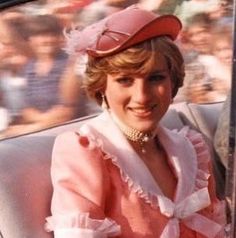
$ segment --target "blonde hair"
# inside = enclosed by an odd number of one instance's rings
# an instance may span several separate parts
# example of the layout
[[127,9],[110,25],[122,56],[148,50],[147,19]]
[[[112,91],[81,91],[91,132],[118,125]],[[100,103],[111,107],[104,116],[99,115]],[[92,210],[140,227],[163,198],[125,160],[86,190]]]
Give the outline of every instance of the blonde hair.
[[164,37],[159,37],[148,40],[141,43],[125,50],[114,55],[109,56],[101,58],[94,58],[90,56],[89,57],[86,70],[86,76],[83,85],[89,97],[94,98],[100,105],[102,100],[102,93],[105,89],[106,86],[107,74],[115,74],[121,72],[128,74],[140,74],[142,75],[150,73],[155,67],[157,63],[159,56],[162,55],[166,60],[173,86],[172,96],[174,97],[177,93],[179,87],[183,86],[184,72],[184,62],[183,57],[179,49],[174,42],[167,37],[163,36]]

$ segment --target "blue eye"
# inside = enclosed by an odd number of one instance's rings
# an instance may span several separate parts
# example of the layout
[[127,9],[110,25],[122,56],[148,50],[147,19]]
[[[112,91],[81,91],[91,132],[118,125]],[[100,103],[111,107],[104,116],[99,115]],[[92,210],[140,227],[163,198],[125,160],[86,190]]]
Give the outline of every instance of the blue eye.
[[132,78],[128,77],[120,77],[122,78],[117,78],[116,81],[117,82],[120,84],[124,85],[124,86],[128,85],[127,86],[132,84],[133,80]]

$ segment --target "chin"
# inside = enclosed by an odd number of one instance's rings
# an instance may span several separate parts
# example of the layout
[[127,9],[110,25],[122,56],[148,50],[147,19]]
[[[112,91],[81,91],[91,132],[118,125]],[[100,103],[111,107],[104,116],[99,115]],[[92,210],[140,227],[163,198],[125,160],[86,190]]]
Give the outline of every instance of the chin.
[[158,123],[151,123],[149,124],[141,125],[135,124],[134,126],[134,123],[131,127],[137,130],[144,132],[148,132],[152,131],[156,128],[157,124]]

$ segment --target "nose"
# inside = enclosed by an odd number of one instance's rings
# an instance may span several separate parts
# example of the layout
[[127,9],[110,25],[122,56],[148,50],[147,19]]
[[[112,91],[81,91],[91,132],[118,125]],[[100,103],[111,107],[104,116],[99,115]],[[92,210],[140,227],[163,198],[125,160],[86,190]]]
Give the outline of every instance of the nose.
[[144,105],[148,103],[150,101],[151,97],[151,89],[147,82],[146,82],[145,78],[140,78],[137,80],[136,81],[133,93],[133,100],[135,103]]

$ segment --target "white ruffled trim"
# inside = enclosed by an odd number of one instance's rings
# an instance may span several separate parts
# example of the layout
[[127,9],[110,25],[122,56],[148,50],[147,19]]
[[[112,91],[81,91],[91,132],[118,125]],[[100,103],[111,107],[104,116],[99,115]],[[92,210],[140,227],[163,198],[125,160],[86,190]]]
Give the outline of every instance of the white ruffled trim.
[[205,187],[208,187],[208,180],[210,176],[209,167],[210,155],[209,150],[207,146],[204,142],[203,136],[199,133],[190,129],[186,132],[186,135],[193,145],[196,152],[197,157],[198,169],[196,179],[195,187],[194,191],[196,191]]
[[126,174],[124,172],[117,161],[117,159],[115,156],[111,155],[107,152],[102,149],[106,154],[105,159],[111,159],[112,163],[119,169],[121,176],[122,180],[128,185],[129,189],[137,194],[140,198],[144,199],[145,202],[149,204],[153,207],[157,207],[158,205],[158,198],[160,195],[153,194],[147,191],[138,184],[135,182]]
[[128,186],[130,190],[136,193],[137,193],[140,198],[144,199],[145,202],[149,204],[153,207],[158,207],[158,197],[160,197],[160,195],[150,193],[143,188],[137,183],[130,178],[122,169],[122,168],[119,163],[117,157],[111,154],[107,151],[104,149],[103,142],[102,140],[96,137],[91,133],[87,133],[84,131],[80,133],[80,134],[87,137],[89,142],[88,149],[93,149],[97,147],[101,149],[104,155],[103,159],[106,160],[110,159],[113,164],[118,168],[122,179]]
[[64,215],[56,215],[49,217],[46,218],[47,223],[46,221],[45,227],[46,231],[51,232],[49,231],[54,231],[58,230],[71,228],[90,229],[94,231],[111,237],[119,235],[121,230],[120,226],[114,221],[112,219],[106,218],[102,220],[94,219],[93,219],[89,217],[89,213],[85,213],[75,212],[76,213],[72,213]]

